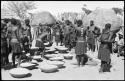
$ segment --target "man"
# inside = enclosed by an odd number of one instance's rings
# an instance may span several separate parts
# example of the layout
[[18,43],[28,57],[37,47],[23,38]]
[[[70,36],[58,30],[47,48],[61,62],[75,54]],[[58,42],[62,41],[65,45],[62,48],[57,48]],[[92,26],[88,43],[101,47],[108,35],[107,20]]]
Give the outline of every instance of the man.
[[94,30],[95,26],[94,25],[94,21],[90,21],[90,26],[88,28],[87,39],[88,47],[91,52],[94,52],[95,50],[95,43]]

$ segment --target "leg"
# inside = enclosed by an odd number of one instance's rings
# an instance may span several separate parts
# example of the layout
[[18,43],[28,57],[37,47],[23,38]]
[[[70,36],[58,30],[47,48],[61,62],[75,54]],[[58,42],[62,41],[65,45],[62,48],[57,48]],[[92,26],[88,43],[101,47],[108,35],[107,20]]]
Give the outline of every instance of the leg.
[[82,66],[85,65],[88,60],[88,57],[85,55],[83,55],[82,58]]
[[58,46],[58,42],[56,42],[57,47]]
[[90,48],[90,51],[92,51],[92,44],[89,44]]
[[103,61],[101,61],[101,66],[99,71],[100,73],[104,72],[104,68],[105,62]]
[[13,53],[12,57],[13,65],[14,67],[15,65],[15,59],[16,53]]
[[7,53],[5,56],[5,64],[8,64],[9,63],[9,59],[8,58],[9,54]]
[[79,55],[76,56],[76,57],[78,65],[79,67],[80,65],[80,61],[81,59]]
[[96,45],[92,45],[93,51],[94,53],[95,51],[95,49]]
[[20,66],[21,60],[21,53],[17,53],[18,59],[18,66]]

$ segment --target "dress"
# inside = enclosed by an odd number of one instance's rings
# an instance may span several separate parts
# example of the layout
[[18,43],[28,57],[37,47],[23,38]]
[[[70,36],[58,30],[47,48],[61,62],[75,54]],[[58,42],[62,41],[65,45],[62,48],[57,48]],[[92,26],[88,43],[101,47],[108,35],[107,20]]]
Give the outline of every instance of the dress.
[[[104,33],[103,32],[100,38],[100,41],[101,43],[99,47],[98,56],[98,57],[101,61],[110,62],[110,54],[111,52],[110,47],[111,43],[107,42],[104,41],[108,41],[109,35],[110,37],[110,32],[107,32],[103,31]],[[104,36],[104,37],[103,38],[103,36]]]
[[101,61],[101,66],[100,71],[106,72],[110,72],[110,66],[111,60],[110,56],[111,50],[110,51],[111,45],[111,43],[110,36],[111,38],[110,31],[105,30],[107,31],[102,31],[102,33],[100,39],[101,44],[100,45],[98,53],[98,59],[102,60]]
[[87,50],[86,36],[86,30],[84,29],[82,33],[84,34],[80,36],[76,36],[78,37],[77,40],[78,38],[75,48],[75,52],[77,61],[79,66],[80,66],[80,62],[82,65],[86,65],[85,64],[88,60],[88,58],[86,54]]
[[78,37],[77,43],[76,44],[75,51],[76,55],[86,54],[85,53],[87,52],[87,48],[86,37],[85,38],[86,34],[85,30],[83,30],[83,36]]

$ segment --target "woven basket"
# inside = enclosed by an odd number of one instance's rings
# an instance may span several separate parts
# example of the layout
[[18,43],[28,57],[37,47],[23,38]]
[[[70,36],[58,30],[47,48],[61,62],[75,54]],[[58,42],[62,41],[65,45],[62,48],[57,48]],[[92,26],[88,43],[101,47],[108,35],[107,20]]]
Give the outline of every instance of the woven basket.
[[11,69],[9,72],[12,77],[17,78],[24,78],[25,77],[30,73],[28,69],[22,68],[13,68],[15,69]]
[[22,63],[19,65],[23,68],[25,68],[31,70],[35,68],[36,64],[30,63]]
[[60,68],[64,65],[64,62],[60,61],[49,61],[48,64],[59,66],[57,67]]
[[54,65],[44,64],[45,65],[40,65],[40,67],[38,68],[40,68],[42,72],[49,73],[50,73],[54,72],[58,70],[58,67]]
[[49,60],[54,61],[63,61],[65,59],[61,57],[52,57],[54,58],[50,58]]

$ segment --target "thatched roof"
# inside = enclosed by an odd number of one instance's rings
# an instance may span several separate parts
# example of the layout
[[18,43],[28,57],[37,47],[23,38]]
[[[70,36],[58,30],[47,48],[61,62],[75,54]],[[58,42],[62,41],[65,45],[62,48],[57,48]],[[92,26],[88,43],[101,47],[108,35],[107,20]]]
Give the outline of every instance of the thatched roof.
[[54,24],[56,21],[52,14],[48,12],[44,11],[45,12],[41,12],[34,14],[33,19],[31,23],[31,25],[39,25],[41,23],[43,25],[48,24],[46,25],[50,24]]

